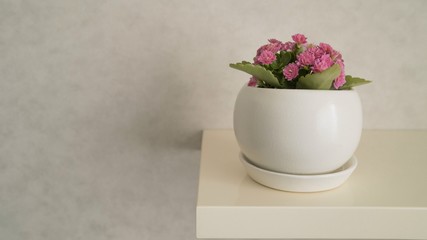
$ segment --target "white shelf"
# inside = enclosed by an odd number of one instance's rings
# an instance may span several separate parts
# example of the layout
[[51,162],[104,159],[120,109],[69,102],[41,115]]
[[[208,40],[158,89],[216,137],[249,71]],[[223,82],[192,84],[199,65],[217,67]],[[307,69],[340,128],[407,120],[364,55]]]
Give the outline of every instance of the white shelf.
[[294,239],[303,238],[326,239],[427,239],[427,131],[379,130],[364,130],[359,147],[355,154],[359,161],[359,165],[347,182],[333,190],[316,193],[292,193],[275,190],[260,185],[248,177],[238,157],[239,149],[232,130],[205,130],[203,136],[197,209],[197,238],[282,238]]

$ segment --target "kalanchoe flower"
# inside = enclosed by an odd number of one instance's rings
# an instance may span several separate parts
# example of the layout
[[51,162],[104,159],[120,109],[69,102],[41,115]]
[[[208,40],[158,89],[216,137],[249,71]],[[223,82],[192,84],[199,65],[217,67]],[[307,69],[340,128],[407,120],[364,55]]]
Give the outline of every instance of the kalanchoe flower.
[[276,39],[269,39],[267,40],[271,43],[282,43],[282,42]]
[[262,52],[266,50],[270,51],[274,53],[276,53],[281,50],[283,43],[275,39],[269,39],[268,41],[271,43],[267,44],[266,44],[260,47],[257,51],[257,56],[259,56]]
[[286,80],[290,81],[294,79],[298,76],[299,70],[299,68],[297,64],[295,63],[289,63],[283,70],[283,74]]
[[325,51],[320,48],[319,46],[314,45],[310,47],[305,50],[311,53],[316,57],[314,58],[319,58],[326,53],[325,52]]
[[302,34],[296,34],[292,36],[292,39],[298,44],[303,44],[307,43],[307,38]]
[[296,44],[293,42],[287,42],[283,44],[281,50],[284,51],[294,51]]
[[321,72],[327,69],[333,65],[333,62],[329,54],[323,54],[321,58],[315,59],[314,64],[312,68],[313,72]]
[[309,66],[313,65],[315,60],[315,54],[309,51],[305,51],[303,52],[297,56],[297,64],[300,66]]
[[342,56],[341,53],[335,50],[334,50],[331,55],[331,58],[335,61],[342,60]]
[[283,46],[283,43],[275,39],[271,39],[269,40],[270,44],[262,45],[257,51],[257,53],[253,60],[255,64],[265,64],[258,59],[263,52],[265,51],[269,51],[273,53],[274,54],[282,50]]
[[334,80],[333,84],[335,89],[338,89],[346,83],[345,76],[345,68],[343,60],[337,60],[337,64],[339,64],[341,71],[339,77]]
[[276,60],[276,57],[274,53],[270,51],[266,50],[265,50],[258,56],[256,60],[260,63],[267,65],[270,64]]
[[269,39],[268,41],[270,42],[270,46],[269,46],[264,49],[272,51],[273,53],[277,53],[279,51],[294,51],[295,49],[296,43],[294,42],[286,42],[284,43],[276,39]]
[[257,79],[255,77],[251,77],[248,83],[248,86],[252,87],[256,87],[257,85]]
[[329,44],[325,43],[319,43],[319,48],[323,50],[324,52],[328,54],[332,54],[332,53],[334,50]]
[[281,50],[282,46],[282,43],[272,43],[267,45],[266,44],[265,50],[269,51],[275,54],[276,53]]
[[[327,43],[314,44],[307,42],[307,38],[302,34],[296,34],[292,36],[292,41],[285,42],[275,39],[268,39],[268,43],[262,46],[257,50],[256,55],[253,59],[255,63],[250,63],[246,61],[234,64],[230,64],[230,67],[249,73],[253,76],[248,83],[248,86],[254,87],[281,88],[306,88],[327,90],[332,89],[346,90],[358,85],[369,83],[370,81],[345,75],[344,62],[341,53],[334,49]],[[292,83],[286,83],[286,81],[292,81]],[[325,70],[328,73],[322,74]]]

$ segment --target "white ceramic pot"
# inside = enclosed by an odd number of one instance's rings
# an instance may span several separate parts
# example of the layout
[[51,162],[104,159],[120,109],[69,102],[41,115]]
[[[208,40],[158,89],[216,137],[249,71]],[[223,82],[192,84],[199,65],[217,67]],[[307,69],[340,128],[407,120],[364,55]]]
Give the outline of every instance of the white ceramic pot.
[[237,141],[243,154],[256,166],[273,171],[294,174],[318,174],[331,172],[345,164],[353,155],[358,145],[361,136],[362,126],[362,111],[360,99],[358,93],[353,90],[312,90],[290,89],[273,89],[250,87],[244,85],[240,91],[235,104],[234,115],[234,129]]

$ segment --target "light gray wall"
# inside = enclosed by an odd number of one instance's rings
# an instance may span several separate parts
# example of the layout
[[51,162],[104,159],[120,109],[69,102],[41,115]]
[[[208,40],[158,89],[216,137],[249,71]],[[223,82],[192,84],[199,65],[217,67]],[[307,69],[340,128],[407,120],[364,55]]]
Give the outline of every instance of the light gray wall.
[[343,53],[348,74],[369,78],[375,83],[357,88],[363,101],[365,128],[427,128],[427,1],[330,1],[264,1],[196,0],[180,1],[94,0],[42,1],[0,0],[0,237],[6,239],[191,239],[195,236],[194,215],[201,130],[207,128],[231,128],[233,105],[237,92],[249,76],[228,67],[228,63],[252,59],[257,48],[269,38],[288,40],[293,33],[305,33],[312,42],[327,42]]

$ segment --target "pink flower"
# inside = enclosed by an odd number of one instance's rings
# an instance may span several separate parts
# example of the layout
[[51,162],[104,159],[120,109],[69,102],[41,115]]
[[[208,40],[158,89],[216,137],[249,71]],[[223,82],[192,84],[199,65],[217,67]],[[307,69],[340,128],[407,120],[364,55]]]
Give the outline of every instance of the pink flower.
[[282,46],[281,50],[284,51],[293,51],[295,48],[296,44],[293,42],[285,42],[287,43],[283,43]]
[[288,81],[290,81],[294,79],[298,76],[299,70],[299,68],[297,64],[293,63],[289,64],[283,69],[283,74]]
[[266,50],[270,51],[275,54],[276,53],[281,50],[282,46],[282,43],[276,42],[278,43],[273,43],[266,45],[265,50]]
[[335,89],[338,89],[346,83],[345,76],[341,75],[336,79],[335,79],[333,84]]
[[[282,50],[283,46],[283,43],[278,40],[274,39],[269,39],[268,41],[271,43],[267,44],[266,44],[260,47],[257,51],[256,55],[253,59],[255,64],[259,64],[263,63],[259,60],[260,55],[265,51],[269,51],[273,53],[274,54]],[[275,60],[274,58],[273,62]],[[265,64],[264,62],[263,64]]]
[[325,54],[320,57],[322,58],[319,58],[315,59],[314,64],[312,68],[313,71],[316,72],[321,72],[327,69],[333,65],[333,62],[329,54]]
[[303,44],[307,42],[307,38],[302,34],[296,34],[292,36],[292,39],[298,44]]
[[282,42],[276,39],[269,39],[267,40],[271,43],[282,43]]
[[256,59],[259,63],[266,64],[266,65],[270,64],[276,60],[276,57],[274,53],[270,51],[266,50],[262,52]]
[[267,45],[264,45],[259,48],[258,49],[256,55],[257,58],[264,50],[265,52],[265,49]]
[[257,79],[255,77],[251,77],[248,83],[248,86],[251,87],[256,87],[257,85]]
[[323,50],[326,54],[329,54],[331,58],[335,61],[338,60],[342,60],[342,56],[341,53],[335,50],[328,44],[324,43],[320,43],[319,46],[319,48]]
[[334,61],[337,60],[342,60],[342,57],[341,53],[335,50],[333,50],[332,54],[331,52],[331,57]]
[[297,56],[297,64],[299,64],[301,66],[308,66],[313,65],[315,60],[315,55],[311,52],[309,51],[305,51],[303,52]]
[[262,52],[266,50],[270,51],[274,53],[276,53],[281,50],[282,46],[283,43],[275,39],[271,39],[267,41],[271,42],[262,46],[257,50],[257,56],[259,56]]
[[338,89],[346,83],[345,76],[345,68],[343,60],[339,60],[335,63],[339,64],[339,65],[341,69],[340,75],[335,79],[333,84],[335,89]]
[[311,47],[306,50],[311,53],[315,56],[315,58],[319,58],[326,53],[319,47],[314,45],[314,46]]
[[325,43],[320,43],[319,46],[319,48],[323,50],[324,52],[328,54],[332,54],[333,50],[334,51],[332,47],[329,44]]

